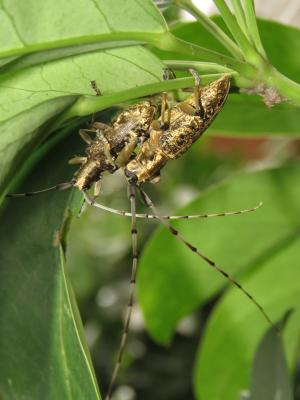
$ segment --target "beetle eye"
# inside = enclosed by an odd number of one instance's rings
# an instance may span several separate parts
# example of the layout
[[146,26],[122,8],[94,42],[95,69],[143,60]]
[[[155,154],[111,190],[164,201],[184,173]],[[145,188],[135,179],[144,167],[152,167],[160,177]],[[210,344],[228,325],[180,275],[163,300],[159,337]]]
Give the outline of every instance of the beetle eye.
[[133,184],[137,183],[138,179],[136,175],[127,169],[126,168],[124,172],[126,174],[124,175],[128,178],[128,182],[131,184]]

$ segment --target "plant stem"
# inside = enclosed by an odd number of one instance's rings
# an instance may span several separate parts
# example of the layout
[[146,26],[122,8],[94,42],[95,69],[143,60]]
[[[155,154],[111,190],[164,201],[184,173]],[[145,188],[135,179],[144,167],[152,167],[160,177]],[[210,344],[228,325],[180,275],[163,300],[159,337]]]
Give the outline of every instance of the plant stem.
[[[247,88],[252,87],[253,83],[253,79],[249,80],[236,72],[225,67],[212,63],[204,63],[196,61],[186,60],[164,60],[165,64],[172,69],[177,70],[182,70],[186,71],[190,68],[196,69],[201,73],[210,74],[209,76],[215,79],[225,74],[231,75],[232,79],[232,84],[237,87],[243,88]],[[206,75],[201,74],[201,78]],[[213,75],[210,73],[214,73]]]
[[184,9],[192,15],[203,25],[205,29],[213,35],[235,58],[239,60],[243,60],[243,55],[241,51],[234,41],[226,35],[226,33],[216,24],[207,16],[203,13],[193,4],[191,0],[175,0],[175,4],[179,7]]
[[300,107],[300,84],[297,83],[291,80],[282,74],[272,66],[269,72],[266,77],[265,81],[268,87],[274,88],[278,91],[279,95],[283,97],[285,100],[290,102],[299,107]]
[[42,52],[53,49],[65,48],[67,47],[104,42],[104,48],[117,46],[122,46],[122,42],[125,42],[125,45],[144,44],[146,40],[144,39],[152,34],[148,33],[140,32],[113,32],[115,33],[103,34],[99,34],[83,36],[44,42],[37,43],[28,45],[21,47],[12,48],[7,50],[2,48],[0,51],[0,58],[3,58],[17,56],[33,53]]
[[215,63],[202,62],[198,61],[175,60],[174,60],[163,60],[164,64],[166,64],[168,67],[173,68],[177,70],[183,70],[187,71],[189,68],[193,68],[198,70],[199,72],[206,73],[223,73],[236,74],[236,72],[230,69]]
[[[100,96],[81,96],[69,109],[64,112],[55,120],[55,124],[51,126],[51,131],[56,129],[66,121],[76,117],[82,117],[102,110],[117,104],[157,93],[161,93],[163,91],[167,91],[193,87],[194,83],[194,77],[189,77],[187,78],[182,78],[159,82],[146,85],[127,90],[122,92],[114,93],[110,95]],[[222,74],[209,74],[201,76],[201,81],[204,85],[214,80],[219,78]]]
[[236,60],[231,57],[215,52],[194,44],[180,39],[168,32],[162,37],[160,35],[159,41],[155,40],[152,40],[152,44],[158,48],[166,51],[170,51],[180,53],[199,58],[199,60],[204,61],[216,63],[222,65],[235,71],[248,78],[252,77],[255,72],[255,67],[247,63]]
[[244,0],[244,9],[247,25],[250,38],[259,53],[264,57],[266,57],[266,54],[263,46],[261,40],[257,24],[257,21],[255,12],[255,8],[253,0]]
[[235,17],[231,12],[224,0],[214,0],[214,2],[218,8],[225,23],[235,39],[239,45],[244,55],[245,60],[249,61],[254,65],[260,65],[261,61],[259,54],[257,54],[255,50],[250,43],[238,24]]
[[[67,110],[58,117],[55,122],[55,126],[51,126],[51,130],[54,130],[64,122],[72,118],[80,116],[85,116],[102,110],[117,104],[157,93],[164,91],[173,90],[184,88],[192,87],[194,83],[194,78],[189,77],[154,83],[137,87],[124,91],[102,96],[82,96]],[[206,78],[207,81],[210,78]]]
[[298,107],[300,107],[300,84],[297,83],[291,80],[282,74],[272,66],[265,62],[256,78],[249,79],[229,69],[225,70],[224,67],[215,64],[184,60],[165,60],[164,63],[170,67],[178,70],[181,69],[186,70],[190,68],[194,68],[200,71],[217,71],[219,74],[203,76],[206,84],[213,76],[215,79],[222,74],[227,73],[231,75],[235,84],[241,88],[250,88],[262,84],[266,86],[266,88],[275,89],[281,97],[283,101],[288,101]]
[[238,23],[239,26],[246,36],[248,36],[248,32],[245,15],[244,12],[241,2],[241,0],[231,0],[232,6],[233,6],[234,14]]
[[184,54],[197,56],[202,60],[221,64],[240,72],[246,73],[249,66],[235,59],[185,41],[173,36],[168,30],[160,33],[136,32],[118,32],[114,33],[82,37],[67,39],[54,42],[42,43],[27,46],[23,48],[13,49],[6,51],[0,52],[0,57],[5,57],[24,54],[31,53],[68,46],[104,42],[107,48],[107,41],[114,47],[115,45],[124,41],[128,44],[128,40],[133,44],[150,44],[162,50],[178,52]]

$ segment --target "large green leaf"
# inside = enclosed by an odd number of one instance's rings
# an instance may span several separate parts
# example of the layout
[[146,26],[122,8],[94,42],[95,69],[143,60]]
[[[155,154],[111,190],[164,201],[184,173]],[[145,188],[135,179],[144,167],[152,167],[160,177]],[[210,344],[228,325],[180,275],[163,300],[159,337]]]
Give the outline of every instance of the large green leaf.
[[103,41],[134,39],[136,33],[163,33],[166,29],[166,25],[162,16],[151,0],[129,0],[125,2],[121,0],[91,0],[83,2],[78,0],[71,0],[67,2],[60,0],[46,0],[41,3],[37,0],[30,0],[23,2],[16,0],[3,0],[0,9],[1,26],[0,43],[0,57],[2,58],[50,49]]
[[[96,80],[103,96],[96,110],[100,110],[118,102],[117,93],[125,93],[148,84],[160,82],[162,64],[144,48],[131,45],[142,41],[135,39],[135,34],[163,34],[167,28],[163,17],[151,1],[129,0],[125,2],[118,0],[107,1],[101,0],[92,0],[86,3],[76,0],[66,2],[58,1],[47,1],[42,4],[36,0],[25,2],[3,0],[0,7],[0,52],[2,71],[0,79],[1,134],[0,139],[1,169],[1,195],[28,156],[60,123],[52,120],[60,113],[65,111],[81,97],[88,99],[96,96],[90,86],[90,80]],[[82,114],[87,115],[95,110],[86,109]],[[132,93],[127,95],[128,99],[136,97]],[[77,116],[76,112],[65,119]],[[81,102],[78,110],[82,110]]]
[[[45,122],[72,104],[81,95],[96,97],[90,86],[90,80],[96,80],[103,95],[101,99],[105,102],[106,97],[121,92],[125,92],[134,87],[153,82],[160,82],[162,64],[145,48],[132,46],[130,47],[99,51],[50,61],[44,64],[33,65],[28,68],[15,71],[8,71],[0,77],[0,102],[2,110],[0,125],[1,129],[0,142],[1,166],[1,192],[3,193],[9,181],[15,174],[29,154],[49,133],[49,128],[45,127]],[[102,108],[112,105],[117,99],[113,99],[103,104]]]
[[[299,136],[300,132],[300,120],[298,108],[288,104],[275,105],[272,109],[268,109],[258,96],[244,94],[229,96],[227,103],[219,117],[209,129],[211,133],[215,133],[225,135],[253,135],[288,134],[294,136]],[[278,70],[297,82],[300,82],[299,78],[300,58],[297,56],[299,52],[300,30],[296,28],[283,25],[275,22],[259,20],[259,28],[264,46],[265,46],[268,56],[272,63]],[[228,54],[226,49],[197,22],[190,23],[182,23],[172,28],[172,33],[185,40],[225,54]],[[186,56],[176,53],[166,53],[160,50],[152,49],[158,56],[164,59],[186,59]],[[226,30],[221,17],[213,17],[214,21],[224,29]],[[195,60],[198,59],[191,55],[188,59]]]
[[[0,233],[1,248],[0,291],[0,318],[2,322],[0,332],[0,397],[4,400],[29,398],[34,400],[47,399],[100,399],[99,393],[88,351],[82,333],[81,322],[64,267],[64,262],[62,229],[74,211],[73,207],[64,212],[69,192],[48,192],[50,193],[38,197],[10,200],[1,216]],[[66,141],[41,163],[25,184],[27,189],[40,188],[69,179],[71,167],[66,168],[66,159],[78,151],[78,143],[71,138]],[[75,199],[72,204],[77,205]]]
[[[264,271],[263,266],[268,262],[272,265],[270,260],[273,253],[285,247],[287,240],[296,236],[299,228],[299,209],[300,191],[298,183],[300,168],[287,168],[237,176],[231,180],[208,190],[179,213],[190,214],[242,209],[253,206],[260,201],[264,201],[264,206],[254,213],[227,218],[216,218],[203,221],[195,220],[178,222],[174,225],[195,245],[205,254],[213,259],[226,270],[236,276],[250,272],[253,276]],[[212,297],[228,282],[182,245],[164,229],[158,229],[148,243],[142,256],[138,279],[139,298],[144,312],[146,323],[151,335],[158,341],[164,343],[169,342],[178,321]],[[255,329],[260,330],[265,326],[257,309],[253,308],[253,314],[257,322]],[[234,293],[238,304],[252,304],[236,289]],[[268,281],[263,280],[260,287],[264,289],[267,298],[271,298]],[[249,288],[259,300],[261,291],[252,284]],[[282,310],[282,304],[276,303],[276,310],[271,309],[276,317]],[[220,327],[214,331],[216,335],[220,335]],[[288,289],[285,285],[282,289],[284,293]],[[249,329],[245,323],[243,329]],[[227,331],[222,329],[224,336]],[[289,268],[294,267],[288,263]]]
[[[214,400],[221,399],[230,400],[237,397],[240,391],[250,386],[251,365],[253,361],[256,347],[265,327],[261,322],[260,316],[255,308],[241,297],[236,291],[230,290],[215,309],[210,320],[199,348],[194,377],[195,388],[198,398],[208,398]],[[244,286],[251,291],[254,295],[267,310],[275,322],[288,308],[295,308],[294,312],[283,336],[290,368],[295,367],[295,354],[299,347],[299,335],[300,319],[299,304],[300,290],[299,267],[300,260],[299,249],[300,242],[299,229],[294,234],[285,238],[277,249],[271,249],[261,262],[252,264],[252,268],[259,267],[259,269],[249,277],[241,281]],[[280,359],[278,360],[273,369],[281,369]],[[253,240],[252,245],[256,245],[257,241]],[[260,240],[260,231],[256,238]],[[262,220],[262,224],[267,222]]]

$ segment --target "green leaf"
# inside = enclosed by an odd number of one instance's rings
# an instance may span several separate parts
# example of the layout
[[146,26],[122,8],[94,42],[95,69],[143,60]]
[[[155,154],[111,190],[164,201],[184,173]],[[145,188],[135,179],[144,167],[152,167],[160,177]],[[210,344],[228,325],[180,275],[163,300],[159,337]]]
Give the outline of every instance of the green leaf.
[[[300,132],[300,116],[297,108],[287,103],[274,106],[272,109],[268,109],[258,96],[242,94],[229,96],[228,100],[221,114],[211,127],[209,132],[224,135],[259,135],[259,136],[276,134],[283,135],[299,136]],[[298,51],[298,46],[300,39],[300,30],[274,22],[259,20],[259,29],[265,49],[270,60],[277,69],[291,79],[300,82],[299,77],[300,61],[299,57],[295,57]],[[224,54],[229,54],[226,49],[197,22],[183,23],[172,28],[172,33],[182,39]],[[183,55],[174,53],[165,53],[153,48],[153,52],[163,59],[176,59],[182,60],[187,58]],[[226,30],[220,17],[214,17],[213,20]],[[190,56],[190,60],[196,60],[196,57]],[[289,46],[285,45],[289,42]]]
[[[251,365],[253,361],[255,351],[261,336],[266,328],[261,323],[261,319],[253,305],[242,299],[236,291],[230,289],[215,309],[208,324],[198,352],[194,377],[194,381],[197,398],[207,397],[213,400],[219,399],[221,395],[226,400],[235,398],[241,390],[250,386]],[[299,253],[300,238],[298,229],[294,236],[289,237],[276,249],[270,249],[270,253],[260,265],[257,271],[241,282],[266,309],[275,322],[288,308],[294,308],[295,310],[283,335],[284,343],[289,365],[292,370],[295,366],[295,357],[299,344],[299,337],[300,315],[298,301],[300,294],[299,264],[300,260]],[[218,363],[213,362],[217,354]],[[219,376],[218,381],[212,377]],[[253,270],[258,266],[253,264]]]
[[[33,65],[27,68],[2,74],[0,80],[1,133],[0,138],[1,172],[0,176],[1,186],[1,193],[3,193],[8,183],[32,151],[45,139],[51,130],[51,126],[45,126],[46,121],[63,111],[82,95],[92,98],[96,97],[90,86],[90,80],[96,80],[105,101],[107,96],[128,90],[151,82],[155,83],[160,81],[162,65],[157,58],[144,48],[132,46],[131,47],[99,51],[55,60],[42,64]],[[104,104],[102,108],[107,107],[115,103],[117,99],[112,99]]]
[[[167,28],[165,21],[151,0],[109,0],[91,0],[84,2],[77,0],[71,0],[67,2],[60,0],[46,0],[41,3],[37,0],[30,0],[23,2],[16,0],[4,0],[1,5],[0,58],[18,55],[51,49],[104,41],[135,39],[135,34],[163,33]],[[35,27],[29,30],[28,27]]]
[[[128,93],[126,100],[136,97],[133,89],[160,82],[162,64],[147,49],[131,45],[142,41],[134,36],[163,34],[167,28],[165,21],[160,13],[150,0],[131,0],[127,1],[113,0],[108,3],[103,0],[91,0],[84,4],[77,0],[72,0],[66,3],[60,0],[43,2],[43,6],[36,0],[31,0],[25,3],[14,1],[2,1],[0,9],[1,22],[0,27],[0,53],[2,72],[0,79],[0,106],[1,110],[0,125],[1,129],[0,142],[1,167],[0,182],[0,197],[7,189],[8,184],[27,158],[44,139],[64,121],[79,115],[87,115],[95,111],[87,107],[80,113],[85,105],[84,101],[79,102],[79,113],[67,114],[67,110],[79,99],[88,101],[96,96],[90,86],[90,80],[96,80],[103,96],[96,111],[106,108],[118,102],[118,93]],[[62,113],[67,116],[56,119]]]
[[[250,271],[253,275],[259,272],[269,260],[274,252],[286,247],[287,242],[298,235],[299,224],[299,211],[300,191],[298,183],[300,171],[299,166],[238,176],[205,192],[178,214],[193,214],[237,210],[251,207],[263,200],[264,206],[255,212],[241,216],[222,218],[214,218],[203,221],[197,220],[181,221],[173,224],[184,236],[227,271],[237,277]],[[228,282],[215,271],[182,245],[164,229],[160,228],[148,242],[142,256],[138,279],[138,288],[139,298],[145,317],[147,328],[154,339],[162,343],[169,343],[178,321],[216,295]],[[264,327],[264,322],[258,310],[239,291],[234,290],[237,306],[246,302],[253,311],[257,325],[256,329]],[[265,292],[265,296],[269,298],[271,292],[268,287],[270,281],[263,280],[258,287]],[[264,298],[255,295],[262,292],[251,284],[249,289],[265,306]],[[214,332],[220,341],[221,331],[224,338],[227,331],[220,326]],[[276,302],[275,316],[281,312],[283,305]],[[282,289],[288,296],[288,283]],[[250,329],[243,324],[240,329]],[[297,286],[300,279],[292,282]],[[215,374],[211,372],[211,377],[215,380]],[[215,359],[210,352],[211,362]],[[289,268],[293,268],[294,264],[289,264]],[[230,327],[231,334],[235,331]],[[285,303],[285,308],[291,306]],[[229,322],[228,316],[224,320]]]
[[251,396],[252,400],[292,400],[293,398],[290,379],[287,367],[282,339],[274,329],[270,328],[263,336],[256,351],[252,372]]
[[300,124],[299,109],[286,103],[279,104],[269,109],[263,104],[262,99],[255,95],[240,94],[238,95],[232,94],[228,99],[219,117],[215,121],[210,130],[209,134],[236,136],[244,136],[248,137],[252,136],[287,135],[291,137],[299,137],[300,133],[299,124]]
[[[198,353],[194,379],[196,392],[199,398],[203,396],[215,400],[220,398],[221,394],[225,400],[233,399],[244,388],[249,386],[251,365],[256,347],[265,327],[262,321],[258,318],[257,311],[231,290],[220,303],[213,313],[208,325]],[[300,295],[299,274],[299,248],[300,242],[298,229],[297,238],[287,238],[286,243],[281,245],[281,249],[273,250],[267,259],[259,265],[260,269],[248,279],[243,279],[241,282],[267,310],[274,320],[278,318],[280,313],[290,307],[295,307],[295,312],[287,329],[284,334],[284,341],[290,368],[295,368],[294,361],[299,342],[299,335],[300,315],[298,305],[298,300]],[[218,361],[214,363],[211,357],[218,353]],[[211,374],[221,377],[219,380],[213,379]],[[254,264],[254,268],[258,266]]]
[[[64,266],[64,257],[60,241],[64,237],[63,230],[72,214],[71,207],[65,213],[65,207],[70,193],[65,192],[52,192],[36,197],[10,200],[1,216],[0,233],[1,248],[0,291],[0,318],[2,322],[0,333],[0,397],[4,400],[29,398],[34,400],[47,399],[101,399],[90,358],[82,332],[82,324]],[[70,167],[66,168],[66,159],[78,150],[78,141],[74,142],[74,138],[69,138],[39,165],[25,184],[26,189],[37,189],[66,180],[70,175]],[[73,209],[79,200],[74,199],[71,204]]]

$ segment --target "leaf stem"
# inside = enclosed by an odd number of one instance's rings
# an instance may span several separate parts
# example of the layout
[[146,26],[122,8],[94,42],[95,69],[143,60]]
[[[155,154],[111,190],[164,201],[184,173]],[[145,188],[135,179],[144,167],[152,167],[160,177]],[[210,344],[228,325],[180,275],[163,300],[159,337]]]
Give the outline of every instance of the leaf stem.
[[228,28],[239,45],[244,55],[245,59],[255,65],[260,65],[261,61],[260,57],[256,52],[240,27],[237,22],[236,18],[231,12],[229,8],[224,0],[214,0],[214,2],[218,8],[222,17]]
[[231,0],[232,6],[233,6],[234,14],[236,18],[238,24],[246,36],[248,36],[248,30],[246,22],[246,20],[243,8],[241,2],[241,0]]
[[[17,56],[33,53],[41,52],[49,50],[94,43],[99,43],[103,42],[106,49],[111,45],[111,47],[120,46],[122,42],[127,42],[126,45],[143,44],[148,40],[144,39],[151,35],[150,33],[138,32],[113,32],[115,33],[89,35],[64,39],[57,40],[26,45],[27,46],[13,48],[6,50],[5,49],[0,51],[0,59],[8,57]],[[154,35],[160,35],[159,33]]]
[[255,8],[253,0],[244,0],[244,13],[246,20],[247,25],[250,38],[258,52],[264,57],[266,58],[266,54],[263,46],[261,40],[257,24],[257,21],[255,12]]
[[243,60],[243,55],[241,51],[234,41],[216,24],[206,15],[200,10],[195,6],[191,0],[175,0],[175,4],[179,7],[184,9],[192,15],[203,25],[205,29],[213,35],[235,58],[239,60]]
[[[82,117],[102,110],[112,106],[118,104],[138,98],[161,92],[193,87],[194,83],[194,77],[188,77],[186,78],[182,78],[159,82],[133,88],[125,91],[97,97],[98,96],[82,96],[67,110],[60,115],[55,121],[55,125],[51,126],[51,132],[60,126],[66,121],[76,117]],[[201,76],[201,83],[206,84],[219,78],[222,74],[209,74]]]
[[[249,80],[248,78],[244,78],[241,74],[239,74],[235,71],[217,64],[211,63],[206,63],[197,61],[187,60],[163,60],[164,64],[165,64],[172,69],[177,70],[182,70],[186,71],[190,68],[196,69],[201,73],[208,74],[215,79],[225,74],[231,75],[232,79],[232,84],[237,87],[249,89],[248,88],[253,86],[253,79]],[[203,75],[205,77],[206,76],[201,74],[201,80]]]
[[176,60],[163,60],[164,64],[166,64],[168,67],[173,68],[177,70],[183,70],[187,71],[189,68],[193,68],[198,70],[199,72],[206,73],[224,73],[235,74],[237,73],[233,70],[218,64],[214,63],[196,61]]
[[[191,77],[187,78],[181,78],[167,81],[163,81],[137,87],[124,91],[107,95],[97,97],[97,96],[81,96],[74,105],[69,108],[64,115],[64,119],[68,119],[72,117],[85,116],[102,110],[114,105],[134,99],[150,95],[164,91],[173,90],[184,88],[192,87],[194,83],[194,79]],[[209,77],[205,77],[207,82]],[[209,76],[211,81],[213,79]]]
[[159,41],[152,39],[152,44],[158,48],[166,51],[170,51],[184,54],[191,57],[191,56],[196,57],[203,61],[211,62],[219,64],[238,72],[246,77],[252,78],[256,68],[248,63],[233,59],[232,57],[224,55],[220,53],[209,50],[205,48],[183,40],[168,32],[162,36],[160,34]]

